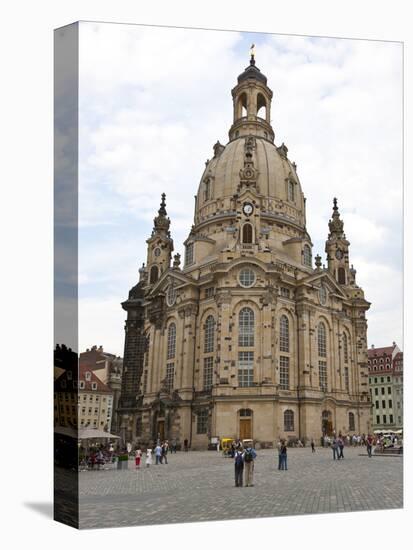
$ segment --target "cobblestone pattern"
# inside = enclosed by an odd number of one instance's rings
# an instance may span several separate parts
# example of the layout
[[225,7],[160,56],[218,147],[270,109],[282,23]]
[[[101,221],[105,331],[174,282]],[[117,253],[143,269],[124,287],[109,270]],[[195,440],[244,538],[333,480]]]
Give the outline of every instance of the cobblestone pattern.
[[80,472],[80,528],[92,528],[235,519],[333,512],[348,512],[399,508],[403,507],[403,457],[366,457],[361,448],[345,448],[345,460],[333,461],[331,449],[318,449],[313,455],[310,448],[288,450],[288,471],[278,471],[278,458],[273,450],[259,450],[255,465],[254,487],[234,487],[234,468],[232,459],[224,458],[214,451],[180,453],[169,455],[169,465],[155,465],[135,471],[134,462],[130,461],[128,471],[109,470]]

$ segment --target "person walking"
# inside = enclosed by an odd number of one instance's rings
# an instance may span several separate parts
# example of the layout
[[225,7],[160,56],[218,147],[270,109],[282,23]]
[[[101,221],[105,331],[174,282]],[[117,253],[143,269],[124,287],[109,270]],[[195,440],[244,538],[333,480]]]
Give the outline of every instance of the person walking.
[[217,445],[216,449],[219,454],[220,448],[220,439],[218,436],[217,441]]
[[237,449],[234,456],[235,478],[235,486],[237,487],[241,487],[243,486],[243,482],[244,460],[244,453],[240,447],[239,449]]
[[315,443],[313,437],[311,440],[311,445],[312,453],[316,452],[315,451]]
[[287,450],[286,441],[282,439],[281,444],[280,454],[281,458],[281,470],[288,470],[287,465]]
[[146,454],[146,458],[145,463],[146,461],[146,466],[148,469],[152,463],[152,450],[151,448],[147,448]]
[[369,433],[366,440],[367,452],[368,456],[371,457],[372,457],[372,448],[373,440],[370,434]]
[[254,462],[256,456],[256,452],[249,443],[245,449],[244,456],[245,480],[245,487],[253,487]]
[[161,461],[165,463],[166,464],[168,464],[167,457],[168,452],[169,448],[168,441],[165,441],[162,446],[162,450]]
[[337,441],[337,458],[340,459],[344,459],[343,451],[344,447],[344,443],[342,438],[340,436]]
[[161,464],[162,463],[161,459],[162,455],[162,448],[159,443],[158,443],[155,449],[155,458],[156,460],[155,465]]
[[331,447],[333,451],[333,459],[336,460],[338,452],[338,446],[337,441],[334,437]]
[[278,470],[281,470],[282,459],[281,458],[281,452],[282,442],[279,438],[278,444],[277,442],[278,458]]
[[184,451],[187,452],[188,450],[188,439],[185,439],[184,442]]
[[135,469],[140,469],[140,464],[141,462],[142,452],[140,448],[136,450],[135,455]]

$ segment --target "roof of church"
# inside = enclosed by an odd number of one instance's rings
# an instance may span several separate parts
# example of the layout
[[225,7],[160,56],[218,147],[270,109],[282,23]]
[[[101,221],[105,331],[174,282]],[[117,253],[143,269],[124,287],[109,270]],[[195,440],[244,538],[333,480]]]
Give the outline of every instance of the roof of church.
[[249,66],[238,76],[238,83],[240,83],[245,80],[251,78],[253,78],[262,82],[266,85],[267,83],[267,78],[255,65],[255,61],[252,59]]

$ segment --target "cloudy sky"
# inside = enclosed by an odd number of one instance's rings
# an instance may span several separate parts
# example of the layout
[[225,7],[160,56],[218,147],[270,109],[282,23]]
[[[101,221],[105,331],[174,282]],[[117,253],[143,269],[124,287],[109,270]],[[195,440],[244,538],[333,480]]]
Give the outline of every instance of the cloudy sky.
[[225,145],[232,120],[231,89],[249,61],[249,45],[255,42],[257,67],[266,75],[273,92],[272,119],[276,145],[287,144],[290,159],[297,163],[299,176],[307,201],[307,225],[314,244],[313,253],[325,256],[324,249],[333,197],[337,196],[347,238],[351,241],[350,259],[357,271],[357,281],[370,301],[368,342],[377,346],[388,345],[394,340],[402,347],[402,49],[401,43],[106,24],[80,23],[80,172],[80,224],[79,277],[80,351],[96,343],[112,353],[123,355],[125,312],[119,307],[138,278],[138,268],[146,259],[146,241],[163,191],[167,194],[167,207],[176,251],[181,252],[192,223],[194,197],[207,159],[212,157],[212,146],[218,139]]

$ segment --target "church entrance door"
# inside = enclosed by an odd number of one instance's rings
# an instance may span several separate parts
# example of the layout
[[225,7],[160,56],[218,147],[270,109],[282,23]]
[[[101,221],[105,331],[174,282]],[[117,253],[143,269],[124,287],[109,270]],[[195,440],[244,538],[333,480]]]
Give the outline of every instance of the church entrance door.
[[241,418],[240,421],[240,429],[239,431],[241,440],[246,439],[252,439],[252,422],[251,418]]
[[159,439],[162,441],[165,439],[165,421],[163,420],[159,420],[157,424],[157,430]]

